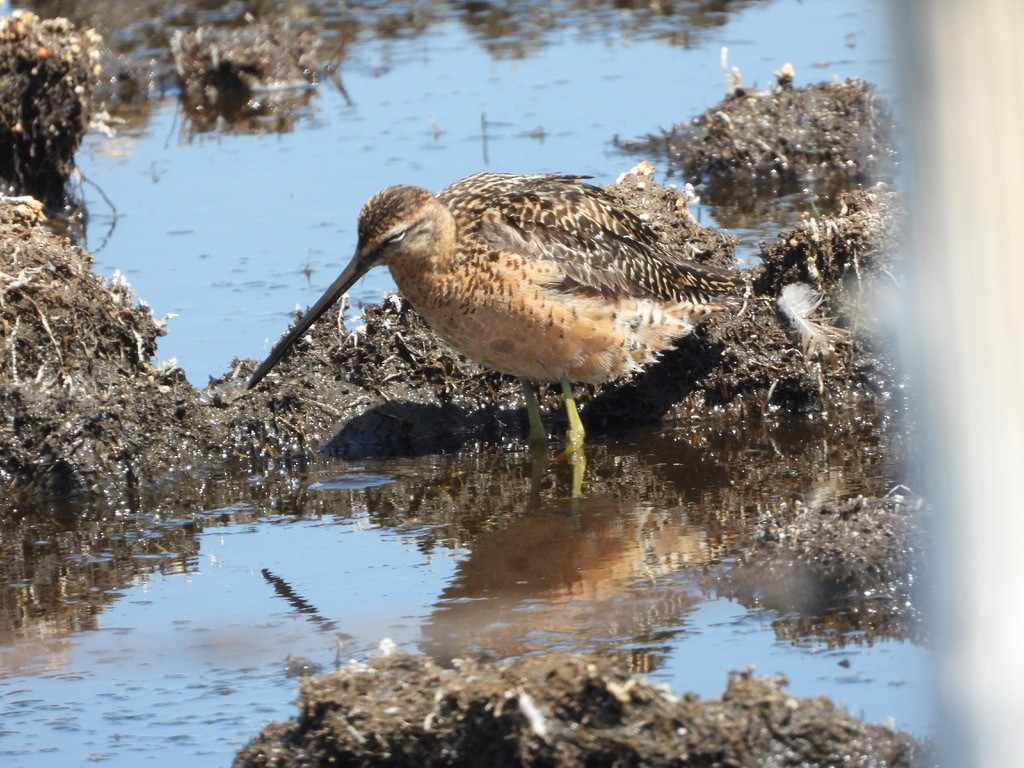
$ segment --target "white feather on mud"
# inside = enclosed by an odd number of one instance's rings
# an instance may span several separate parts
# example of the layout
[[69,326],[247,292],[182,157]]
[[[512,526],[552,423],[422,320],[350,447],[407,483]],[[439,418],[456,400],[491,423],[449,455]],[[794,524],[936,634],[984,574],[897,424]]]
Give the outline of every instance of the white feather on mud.
[[779,311],[786,320],[799,334],[803,353],[807,358],[817,355],[828,357],[834,354],[836,344],[846,340],[848,334],[845,330],[832,326],[821,320],[812,319],[811,315],[818,309],[823,300],[822,294],[806,283],[791,283],[782,288],[777,303]]

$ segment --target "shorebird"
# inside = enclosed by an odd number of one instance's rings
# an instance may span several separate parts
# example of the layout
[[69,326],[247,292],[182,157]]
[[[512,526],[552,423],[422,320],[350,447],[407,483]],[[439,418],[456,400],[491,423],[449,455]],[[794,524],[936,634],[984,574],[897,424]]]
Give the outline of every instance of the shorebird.
[[388,187],[370,198],[358,216],[358,245],[353,259],[322,296],[283,337],[249,379],[248,388],[255,387],[319,317],[374,266],[387,265],[400,292],[446,343],[478,363],[521,379],[529,419],[531,443],[542,444],[547,440],[532,382],[561,382],[568,419],[566,455],[581,455],[585,432],[573,396],[572,382],[600,383],[642,369],[705,316],[720,310],[743,283],[735,272],[695,263],[671,252],[644,221],[620,205],[610,194],[576,176],[543,174],[521,175],[478,173],[453,183],[435,195],[423,188],[404,185]]

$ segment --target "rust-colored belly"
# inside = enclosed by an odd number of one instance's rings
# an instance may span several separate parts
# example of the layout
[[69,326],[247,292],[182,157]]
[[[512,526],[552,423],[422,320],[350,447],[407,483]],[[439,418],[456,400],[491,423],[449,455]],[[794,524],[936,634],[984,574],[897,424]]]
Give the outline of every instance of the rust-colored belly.
[[524,259],[512,254],[448,272],[435,269],[417,270],[414,264],[391,265],[392,274],[401,292],[442,338],[464,355],[494,370],[536,381],[558,381],[563,375],[572,381],[596,383],[613,379],[643,367],[690,329],[693,314],[707,314],[714,309],[685,302],[666,303],[647,298],[589,296],[558,291],[563,276],[552,262]]

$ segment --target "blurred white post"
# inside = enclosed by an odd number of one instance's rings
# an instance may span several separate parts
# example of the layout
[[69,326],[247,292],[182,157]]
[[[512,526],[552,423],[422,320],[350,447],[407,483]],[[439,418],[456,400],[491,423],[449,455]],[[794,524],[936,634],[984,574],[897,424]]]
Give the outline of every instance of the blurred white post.
[[896,29],[895,41],[908,117],[910,233],[906,315],[902,336],[905,357],[919,393],[925,445],[922,490],[939,512],[935,551],[930,554],[940,667],[942,763],[952,766],[1004,766],[1024,764],[1024,457],[1024,43],[1024,2],[1020,0],[892,0]]

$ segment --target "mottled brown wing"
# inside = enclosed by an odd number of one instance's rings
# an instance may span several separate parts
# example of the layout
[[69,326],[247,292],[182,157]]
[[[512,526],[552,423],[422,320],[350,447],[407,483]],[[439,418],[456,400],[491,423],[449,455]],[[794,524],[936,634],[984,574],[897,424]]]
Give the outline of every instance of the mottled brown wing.
[[668,301],[707,302],[723,294],[734,293],[741,282],[733,273],[687,261],[667,251],[649,226],[638,217],[622,208],[609,194],[574,177],[546,175],[512,176],[497,174],[477,174],[451,186],[439,196],[455,213],[457,220],[476,222],[478,236],[492,245],[557,263],[565,278],[557,288],[563,291],[652,297]]

